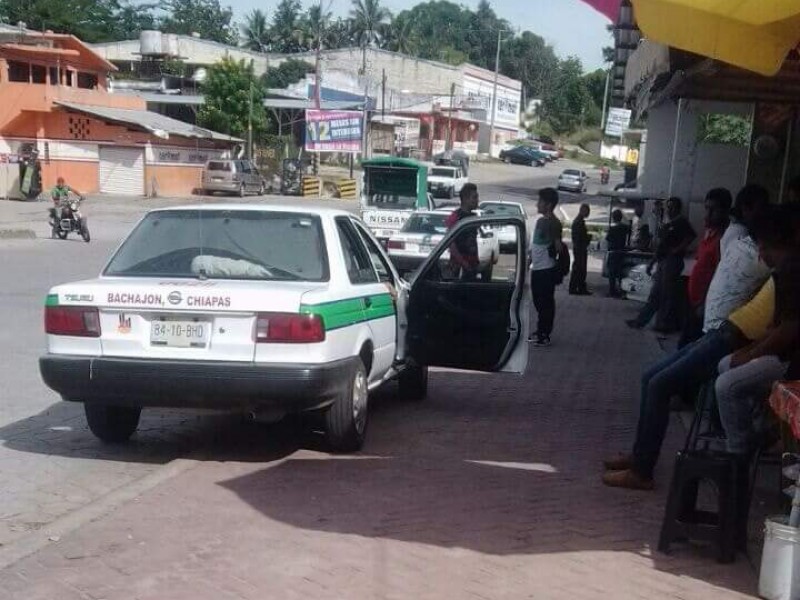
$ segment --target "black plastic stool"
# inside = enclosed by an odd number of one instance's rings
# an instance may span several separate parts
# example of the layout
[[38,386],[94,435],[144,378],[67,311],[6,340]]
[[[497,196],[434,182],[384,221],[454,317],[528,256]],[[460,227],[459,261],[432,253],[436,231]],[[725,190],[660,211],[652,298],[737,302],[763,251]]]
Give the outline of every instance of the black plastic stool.
[[[668,553],[673,542],[681,540],[692,540],[712,542],[716,545],[718,561],[725,563],[734,562],[737,548],[746,542],[746,520],[743,526],[740,519],[749,507],[750,478],[742,470],[743,466],[739,457],[725,452],[711,450],[711,446],[725,442],[718,425],[716,402],[712,384],[705,384],[700,390],[693,421],[688,432],[683,450],[677,454],[658,546],[659,552]],[[718,512],[701,511],[696,509],[699,487],[702,481],[712,481],[717,488]],[[700,430],[705,421],[710,429],[701,435]]]
[[[669,553],[672,542],[685,539],[712,542],[716,545],[718,562],[729,563],[734,561],[741,534],[738,530],[739,516],[740,481],[739,462],[734,455],[703,450],[699,451],[680,451],[676,458],[674,471],[658,546],[660,552]],[[718,509],[716,513],[696,509],[699,486],[702,481],[712,481],[717,487]]]

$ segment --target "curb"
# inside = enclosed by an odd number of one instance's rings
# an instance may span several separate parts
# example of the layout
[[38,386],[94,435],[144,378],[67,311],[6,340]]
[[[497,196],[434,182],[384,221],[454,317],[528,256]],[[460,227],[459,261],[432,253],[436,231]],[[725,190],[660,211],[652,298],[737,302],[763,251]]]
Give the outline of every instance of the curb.
[[0,229],[0,239],[4,240],[13,239],[34,239],[37,237],[34,231],[30,229]]

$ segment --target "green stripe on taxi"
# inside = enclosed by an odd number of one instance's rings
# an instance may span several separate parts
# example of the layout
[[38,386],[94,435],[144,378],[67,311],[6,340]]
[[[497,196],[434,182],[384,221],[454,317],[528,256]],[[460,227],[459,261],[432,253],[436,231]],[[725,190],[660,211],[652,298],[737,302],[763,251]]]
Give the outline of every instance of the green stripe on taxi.
[[45,306],[58,306],[59,304],[59,296],[56,294],[48,294],[46,298]]
[[348,299],[312,305],[301,305],[300,310],[301,314],[313,314],[322,317],[325,328],[328,331],[354,325],[359,323],[394,316],[395,308],[391,295],[387,293]]

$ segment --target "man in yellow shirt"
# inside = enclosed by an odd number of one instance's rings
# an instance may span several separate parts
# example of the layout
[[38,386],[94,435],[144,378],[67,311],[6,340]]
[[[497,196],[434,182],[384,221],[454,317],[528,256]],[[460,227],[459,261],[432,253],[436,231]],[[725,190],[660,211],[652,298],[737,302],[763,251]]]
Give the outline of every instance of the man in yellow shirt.
[[766,336],[774,319],[775,305],[775,284],[770,278],[750,302],[733,312],[718,328],[708,332],[703,337],[664,359],[648,370],[642,377],[642,391],[638,426],[632,454],[624,454],[604,462],[605,470],[603,481],[608,486],[639,490],[653,490],[653,472],[658,459],[669,422],[669,409],[671,397],[681,392],[688,383],[697,387],[716,376],[718,363],[726,356]]

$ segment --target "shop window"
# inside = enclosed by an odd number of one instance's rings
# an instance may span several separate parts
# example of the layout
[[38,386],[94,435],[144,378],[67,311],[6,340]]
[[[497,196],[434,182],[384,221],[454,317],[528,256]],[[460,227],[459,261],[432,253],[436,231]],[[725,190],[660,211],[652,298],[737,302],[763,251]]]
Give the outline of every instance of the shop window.
[[46,67],[39,65],[31,65],[31,82],[35,84],[47,84],[47,71]]
[[69,87],[73,87],[73,72],[69,70],[64,70],[64,84]]
[[83,89],[95,89],[98,83],[98,79],[96,75],[91,73],[79,72],[77,79],[77,87]]
[[30,80],[30,65],[31,64],[17,61],[8,61],[8,76],[10,82],[21,82],[28,83]]
[[59,76],[59,69],[56,67],[49,67],[49,75],[50,81],[48,82],[52,85],[60,85]]

